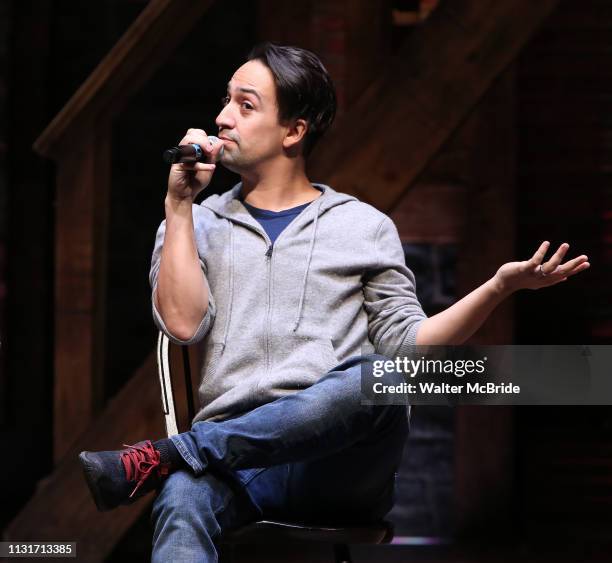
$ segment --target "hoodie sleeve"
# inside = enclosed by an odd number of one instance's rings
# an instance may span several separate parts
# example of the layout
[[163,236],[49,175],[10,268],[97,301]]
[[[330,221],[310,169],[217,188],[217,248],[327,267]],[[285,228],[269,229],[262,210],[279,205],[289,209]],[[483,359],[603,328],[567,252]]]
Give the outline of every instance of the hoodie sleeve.
[[208,291],[209,301],[206,313],[202,319],[194,335],[189,340],[181,340],[169,332],[159,312],[156,307],[153,297],[157,287],[157,282],[165,232],[166,221],[164,219],[158,228],[153,252],[149,279],[152,291],[152,295],[151,299],[153,319],[156,326],[169,337],[172,342],[181,345],[188,345],[193,344],[203,339],[212,327],[216,314],[216,308],[215,301],[207,281],[207,265],[201,254],[199,257],[202,270],[204,274],[206,286]]
[[375,239],[375,250],[377,258],[377,266],[374,271],[367,272],[364,281],[364,306],[368,316],[368,333],[377,353],[390,357],[405,355],[408,351],[407,347],[415,345],[417,332],[421,322],[427,318],[416,296],[416,287],[414,273],[406,266],[404,253],[396,226],[390,218],[386,216],[378,227]]

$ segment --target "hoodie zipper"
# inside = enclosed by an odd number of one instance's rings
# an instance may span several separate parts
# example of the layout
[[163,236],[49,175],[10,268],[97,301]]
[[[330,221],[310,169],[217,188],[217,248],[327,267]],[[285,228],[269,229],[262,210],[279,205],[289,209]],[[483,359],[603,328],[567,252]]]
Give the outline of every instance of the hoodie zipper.
[[[259,228],[246,222],[238,220],[234,218],[226,217],[227,219],[250,229],[263,237],[267,245],[266,252],[264,253],[267,263],[267,285],[268,295],[264,334],[265,340],[265,346],[266,368],[264,377],[267,377],[270,370],[270,318],[272,294],[272,267],[273,249],[274,245],[268,235],[263,228]],[[278,236],[275,242],[284,235],[287,229],[284,229]],[[258,378],[255,393],[258,391],[260,378]],[[301,212],[304,213],[306,209]],[[298,218],[296,217],[294,221]]]
[[[265,373],[267,377],[270,370],[270,344],[269,340],[270,328],[270,317],[272,294],[272,266],[273,244],[271,242],[265,254],[267,262],[268,293],[266,317],[265,338],[266,360],[266,369]],[[258,383],[257,387],[259,387]]]
[[[261,235],[264,239],[267,245],[266,251],[264,254],[267,264],[267,301],[264,336],[265,342],[265,358],[266,366],[265,375],[269,374],[270,364],[270,345],[269,341],[270,323],[270,317],[272,293],[272,265],[273,243],[263,228],[260,229],[253,225],[233,218],[227,218],[231,221],[244,226]],[[257,384],[256,389],[260,386]]]
[[[265,253],[267,261],[268,293],[266,317],[265,336],[266,366],[265,375],[266,378],[270,371],[270,348],[271,316],[272,286],[272,265],[274,244],[287,232],[287,226],[277,237],[274,243],[272,243],[266,232],[265,234],[266,241],[268,242],[268,247]],[[293,219],[294,222],[307,209],[304,209],[298,216]],[[259,389],[259,382],[261,378],[258,379],[257,389]]]

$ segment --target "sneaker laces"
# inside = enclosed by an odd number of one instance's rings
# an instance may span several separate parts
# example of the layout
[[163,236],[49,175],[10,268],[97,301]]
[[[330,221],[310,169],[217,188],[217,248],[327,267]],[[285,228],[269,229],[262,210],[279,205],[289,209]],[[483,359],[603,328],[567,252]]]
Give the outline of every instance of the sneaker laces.
[[131,445],[123,444],[123,446],[129,449],[120,453],[120,458],[125,470],[127,481],[137,481],[137,484],[129,496],[130,499],[154,471],[160,478],[168,474],[169,468],[167,464],[162,464],[161,459],[160,452],[156,450],[150,440],[140,444]]

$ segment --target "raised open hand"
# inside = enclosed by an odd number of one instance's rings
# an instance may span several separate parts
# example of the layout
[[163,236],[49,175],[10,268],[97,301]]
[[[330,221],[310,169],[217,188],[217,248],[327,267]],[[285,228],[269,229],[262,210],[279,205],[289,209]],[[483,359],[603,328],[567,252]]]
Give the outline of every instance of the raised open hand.
[[563,243],[551,258],[546,263],[542,262],[550,245],[549,241],[544,241],[530,259],[525,261],[507,263],[501,266],[495,275],[495,280],[502,291],[511,292],[521,289],[537,289],[554,285],[560,282],[565,281],[570,277],[590,267],[587,256],[583,255],[561,264],[562,260],[569,248],[569,243]]

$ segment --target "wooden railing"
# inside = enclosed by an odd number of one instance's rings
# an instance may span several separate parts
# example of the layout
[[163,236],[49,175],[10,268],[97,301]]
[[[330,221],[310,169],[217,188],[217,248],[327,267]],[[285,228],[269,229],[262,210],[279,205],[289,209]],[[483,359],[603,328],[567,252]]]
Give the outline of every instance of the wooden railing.
[[60,460],[102,407],[104,364],[104,327],[107,231],[110,183],[110,138],[113,118],[162,64],[210,6],[213,0],[152,0],[35,142],[34,147],[39,154],[53,158],[57,164],[57,189],[55,253],[54,450],[55,461]]

